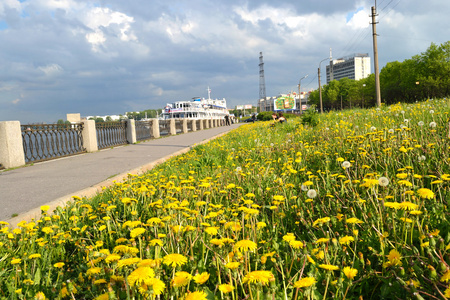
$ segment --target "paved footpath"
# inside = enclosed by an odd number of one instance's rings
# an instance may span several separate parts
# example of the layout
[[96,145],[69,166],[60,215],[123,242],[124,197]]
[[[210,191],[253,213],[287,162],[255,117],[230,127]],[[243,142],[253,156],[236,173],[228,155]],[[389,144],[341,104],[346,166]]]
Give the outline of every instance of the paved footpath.
[[243,123],[207,129],[174,136],[170,136],[144,142],[104,150],[93,153],[89,153],[38,163],[33,165],[12,170],[0,171],[0,220],[6,221],[13,225],[22,220],[30,221],[32,217],[39,217],[41,205],[50,205],[51,210],[71,199],[73,195],[90,197],[96,195],[102,187],[111,185],[114,180],[120,181],[129,173],[137,174],[148,170],[172,156],[187,152],[191,146],[210,140],[240,126]]

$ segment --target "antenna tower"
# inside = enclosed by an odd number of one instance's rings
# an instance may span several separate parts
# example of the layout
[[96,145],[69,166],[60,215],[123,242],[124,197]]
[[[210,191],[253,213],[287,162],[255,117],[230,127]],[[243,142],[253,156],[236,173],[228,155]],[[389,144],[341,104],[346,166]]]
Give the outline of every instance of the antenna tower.
[[[260,111],[265,111],[266,105],[266,90],[265,85],[264,68],[263,57],[262,52],[260,52],[259,62],[259,101]],[[263,108],[262,105],[264,105],[265,106]],[[263,100],[263,101],[260,100],[264,99]],[[264,104],[263,103],[264,100]]]

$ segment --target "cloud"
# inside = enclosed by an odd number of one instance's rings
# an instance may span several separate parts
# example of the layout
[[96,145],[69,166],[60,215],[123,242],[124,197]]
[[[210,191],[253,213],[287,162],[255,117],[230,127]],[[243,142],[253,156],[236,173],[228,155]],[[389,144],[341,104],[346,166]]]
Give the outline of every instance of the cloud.
[[[336,58],[357,52],[372,54],[372,44],[368,2],[362,0],[350,1],[246,0],[213,1],[187,0],[170,1],[154,0],[111,0],[107,2],[86,0],[2,0],[0,4],[0,43],[8,47],[0,47],[0,107],[0,120],[13,118],[39,122],[56,120],[64,117],[67,112],[79,112],[83,115],[119,114],[128,111],[163,107],[167,102],[189,99],[195,96],[207,96],[206,87],[210,86],[213,97],[227,97],[229,107],[240,104],[255,104],[259,94],[259,53],[263,51],[267,96],[296,88],[299,78],[309,75],[302,83],[303,90],[317,88],[317,70],[319,62],[328,56],[331,47]],[[377,27],[379,48],[380,68],[389,61],[406,59],[425,50],[431,42],[442,43],[450,36],[450,27],[446,26],[445,0],[435,0],[424,3],[416,0],[407,3],[400,1],[383,2],[380,7]],[[22,99],[13,104],[11,99]]]
[[361,7],[354,13],[350,13],[349,15],[351,16],[347,22],[347,25],[351,27],[353,29],[357,29],[366,28],[370,26],[371,19],[367,13],[367,12],[368,11]]
[[14,100],[10,102],[13,104],[17,104],[22,100],[18,98],[17,98]]
[[57,64],[51,64],[49,65],[43,66],[37,68],[44,73],[44,74],[48,76],[52,76],[62,72],[63,70],[63,68]]

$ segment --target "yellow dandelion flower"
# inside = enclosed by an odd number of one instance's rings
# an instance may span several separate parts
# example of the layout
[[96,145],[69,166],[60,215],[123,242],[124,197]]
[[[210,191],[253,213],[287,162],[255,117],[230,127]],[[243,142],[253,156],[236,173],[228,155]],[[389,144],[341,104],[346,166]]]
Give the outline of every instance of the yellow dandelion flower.
[[440,279],[441,282],[448,282],[450,279],[450,270],[447,270],[447,272],[443,274],[441,278]]
[[235,287],[229,284],[221,284],[219,285],[219,289],[222,293],[226,294],[232,292],[235,288]]
[[11,262],[12,265],[19,264],[22,260],[19,258],[15,259],[12,259]]
[[348,219],[347,218],[346,223],[353,224],[359,224],[364,223],[364,222],[354,217]]
[[258,245],[254,242],[249,240],[243,240],[236,242],[233,249],[238,250],[241,252],[252,251],[256,250],[257,246]]
[[297,249],[302,248],[304,246],[302,242],[300,241],[293,240],[289,242],[289,244],[292,248]]
[[227,222],[225,225],[225,229],[231,229],[233,231],[240,231],[242,228],[241,224],[238,222]]
[[156,268],[160,266],[161,264],[162,259],[143,259],[136,265],[139,267],[147,267]]
[[94,283],[96,285],[105,284],[108,282],[104,279],[97,279],[99,280],[95,280]]
[[159,246],[163,246],[163,241],[159,239],[152,239],[149,243],[150,246],[154,246],[158,245]]
[[384,206],[390,208],[398,209],[400,208],[400,204],[396,202],[386,202],[385,201]]
[[230,262],[226,264],[225,267],[232,270],[235,269],[237,269],[239,267],[240,263],[238,262]]
[[402,186],[404,186],[411,187],[412,185],[412,183],[407,180],[400,180],[396,183]]
[[43,292],[39,292],[35,294],[34,299],[37,300],[46,300],[48,299]]
[[209,279],[210,275],[208,272],[203,272],[203,273],[195,275],[193,278],[194,281],[198,284],[202,284],[204,283]]
[[105,262],[109,263],[112,262],[118,261],[121,257],[120,255],[116,254],[111,254],[109,255],[105,258]]
[[273,200],[278,201],[284,201],[285,199],[286,198],[282,195],[274,195],[273,198]]
[[287,233],[287,234],[283,236],[283,240],[288,242],[293,241],[296,239],[296,238],[293,233]]
[[144,284],[149,284],[150,279],[155,277],[155,274],[152,268],[148,267],[139,267],[136,269],[128,275],[127,280],[128,284],[131,286],[138,286]]
[[426,188],[422,188],[416,191],[421,198],[426,199],[433,199],[435,196],[435,194],[430,190]]
[[188,285],[188,284],[192,278],[192,275],[184,271],[179,271],[181,272],[177,272],[171,282],[173,287],[182,287]]
[[342,245],[348,245],[355,240],[354,239],[352,236],[345,236],[339,239],[339,243]]
[[148,286],[151,286],[155,295],[161,295],[165,288],[165,285],[163,281],[157,278],[152,278],[148,280]]
[[270,281],[274,281],[275,279],[273,274],[269,271],[253,271],[249,273],[243,278],[243,283],[249,283],[247,284],[254,283],[260,283],[263,285],[267,285]]
[[206,227],[205,232],[208,234],[213,236],[218,234],[218,231],[219,227],[214,227],[212,226],[207,228]]
[[314,242],[317,244],[324,243],[330,242],[328,241],[331,239],[327,238],[320,238]]
[[294,288],[301,288],[308,287],[313,285],[317,282],[314,277],[306,277],[294,282]]
[[62,262],[58,262],[53,265],[55,268],[61,268],[66,264]]
[[315,265],[315,262],[313,258],[311,258],[308,254],[307,257],[308,262]]
[[134,258],[130,258],[119,260],[117,266],[119,268],[136,264],[140,261],[140,258],[132,257]]
[[330,221],[331,220],[330,217],[323,217],[325,218],[320,218],[313,222],[313,225],[314,227],[319,224],[321,225]]
[[207,300],[207,294],[205,292],[201,291],[196,291],[185,295],[185,300]]
[[144,232],[145,234],[146,229],[144,228],[136,228],[132,230],[131,231],[130,236],[133,238],[137,237],[143,234]]
[[318,268],[320,268],[324,269],[328,271],[332,271],[339,270],[339,267],[337,266],[326,264],[322,264],[318,266],[320,267]]
[[359,270],[349,267],[344,267],[343,271],[345,275],[348,279],[353,280],[353,278],[357,275],[358,271]]
[[48,205],[44,205],[40,207],[41,211],[44,211],[45,212],[49,210],[50,208],[50,206]]
[[176,254],[176,253],[174,254],[170,254],[166,255],[163,259],[163,263],[168,266],[172,265],[173,268],[184,265],[186,262],[187,264],[187,258],[184,256],[180,254]]
[[258,222],[257,224],[257,228],[260,229],[265,227],[268,225],[264,222]]
[[399,179],[403,179],[407,178],[408,174],[406,173],[400,173],[396,174],[396,177]]
[[387,255],[388,261],[382,266],[385,267],[396,266],[400,266],[402,265],[401,258],[402,258],[400,253],[395,249],[394,249],[389,252],[389,255]]
[[86,272],[87,275],[99,274],[101,272],[101,268],[99,267],[93,267],[89,269]]

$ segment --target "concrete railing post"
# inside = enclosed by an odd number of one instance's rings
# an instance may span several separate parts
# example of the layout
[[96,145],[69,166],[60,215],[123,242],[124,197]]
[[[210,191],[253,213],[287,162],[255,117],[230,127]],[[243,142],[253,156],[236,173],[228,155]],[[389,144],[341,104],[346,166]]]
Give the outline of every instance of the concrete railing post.
[[137,142],[136,133],[135,120],[133,119],[128,119],[127,122],[127,126],[126,133],[127,141],[129,144],[133,144]]
[[203,130],[204,129],[204,125],[203,120],[199,120],[199,130]]
[[173,119],[170,119],[170,127],[169,134],[172,135],[176,135],[176,126],[175,119],[171,118]]
[[159,138],[160,136],[160,130],[159,123],[159,119],[153,119],[152,122],[152,138]]
[[182,122],[182,132],[184,133],[188,133],[188,128],[187,121],[188,121],[185,117]]
[[82,135],[83,139],[83,145],[87,152],[93,152],[98,151],[97,135],[96,131],[95,122],[94,120],[84,120],[82,121],[81,121],[83,125]]
[[205,119],[203,120],[204,124],[204,129],[208,129],[209,127],[209,120],[207,119]]
[[0,163],[6,168],[12,168],[21,166],[25,165],[25,157],[22,138],[20,123],[19,121],[4,121],[0,123]]
[[191,121],[191,125],[192,131],[197,131],[196,120],[195,119],[193,120],[189,120]]

